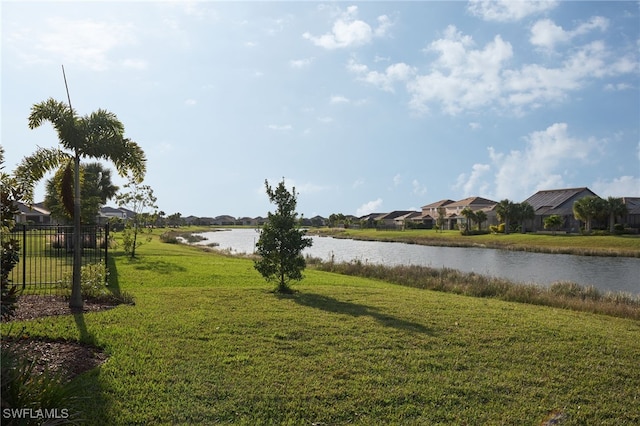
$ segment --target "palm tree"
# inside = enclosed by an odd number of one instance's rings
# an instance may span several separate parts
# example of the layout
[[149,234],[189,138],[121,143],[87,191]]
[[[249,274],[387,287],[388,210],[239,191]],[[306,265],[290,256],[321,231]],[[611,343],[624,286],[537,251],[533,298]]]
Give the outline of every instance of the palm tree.
[[526,202],[521,203],[517,204],[517,209],[518,219],[520,222],[521,230],[522,234],[526,232],[526,228],[525,223],[527,220],[531,220],[535,218],[535,212],[533,206]]
[[[119,188],[111,182],[111,170],[105,167],[99,162],[80,164],[81,208],[81,215],[82,223],[87,224],[95,223],[100,207],[105,205],[107,201],[115,196]],[[74,211],[73,194],[73,160],[66,166],[62,166],[56,173],[53,178],[49,179],[46,184],[45,207],[50,211],[52,216],[61,221],[72,223]]]
[[587,196],[575,201],[573,205],[573,212],[575,218],[584,222],[585,224],[585,232],[590,234],[591,228],[591,223],[594,218],[602,217],[606,210],[606,201],[596,196]]
[[618,198],[609,196],[606,201],[606,210],[608,214],[609,218],[609,229],[610,233],[614,232],[615,219],[619,216],[622,216],[628,212],[628,209],[622,198]]
[[509,234],[510,226],[510,221],[512,218],[514,213],[515,207],[514,203],[508,199],[504,199],[499,202],[496,207],[496,213],[500,221],[505,223],[505,234]]
[[482,223],[486,221],[487,219],[487,215],[484,210],[480,210],[476,212],[475,211],[476,221],[477,221],[479,230],[482,230]]
[[58,135],[59,142],[63,149],[48,148],[38,148],[34,154],[24,158],[15,171],[15,175],[27,190],[26,199],[33,202],[33,189],[36,183],[43,178],[46,173],[74,161],[74,252],[72,293],[69,304],[70,308],[81,308],[83,304],[80,283],[82,244],[81,232],[80,165],[80,158],[106,159],[112,162],[121,176],[131,174],[134,179],[141,182],[146,171],[146,159],[143,150],[134,142],[124,136],[124,127],[114,114],[102,109],[81,117],[77,115],[70,106],[51,98],[33,106],[28,121],[29,129],[40,127],[46,120],[52,124]]
[[553,235],[556,235],[556,232],[559,227],[563,225],[563,220],[561,216],[559,215],[552,215],[547,217],[543,220],[545,229],[550,229],[553,231]]
[[467,207],[466,207],[459,213],[466,218],[465,229],[468,234],[470,230],[470,222],[476,218],[476,216],[474,212],[471,208]]

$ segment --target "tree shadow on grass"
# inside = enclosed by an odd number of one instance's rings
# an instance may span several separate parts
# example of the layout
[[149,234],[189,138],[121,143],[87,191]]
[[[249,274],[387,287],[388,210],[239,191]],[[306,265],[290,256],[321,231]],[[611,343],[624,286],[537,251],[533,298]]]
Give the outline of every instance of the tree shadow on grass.
[[144,258],[133,258],[128,261],[135,266],[133,267],[138,270],[152,271],[157,273],[166,275],[171,274],[177,272],[184,272],[187,270],[185,267],[178,265],[174,263],[161,260],[152,260]]
[[310,307],[333,313],[349,315],[354,317],[367,316],[371,317],[382,325],[406,331],[432,334],[432,330],[426,327],[422,324],[404,320],[384,313],[377,308],[355,303],[342,301],[325,295],[306,293],[298,293],[291,295],[282,295],[279,297],[290,299],[301,305]]
[[[100,375],[102,366],[100,365],[82,373],[73,379],[75,388],[79,390],[78,399],[74,404],[73,411],[78,410],[81,423],[87,422],[89,418],[98,419],[104,419],[109,418],[107,414],[111,405],[107,399],[100,379]],[[79,332],[79,341],[83,344],[99,348],[94,334],[88,330],[83,311],[72,313]],[[85,360],[78,360],[79,364],[87,361]]]

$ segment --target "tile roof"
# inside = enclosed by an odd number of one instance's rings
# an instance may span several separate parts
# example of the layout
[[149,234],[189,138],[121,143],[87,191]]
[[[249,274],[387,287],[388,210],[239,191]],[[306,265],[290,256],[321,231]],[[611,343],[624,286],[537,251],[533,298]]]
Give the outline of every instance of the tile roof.
[[492,205],[497,204],[497,202],[480,197],[469,197],[447,205],[447,207],[471,206],[478,205]]
[[593,196],[597,195],[586,187],[582,187],[580,188],[572,188],[552,190],[545,190],[539,191],[524,201],[531,205],[536,211],[540,209],[552,210],[560,208],[564,204],[582,192],[588,191]]
[[454,203],[454,201],[449,199],[445,199],[423,206],[422,209],[423,209],[442,207],[449,204]]

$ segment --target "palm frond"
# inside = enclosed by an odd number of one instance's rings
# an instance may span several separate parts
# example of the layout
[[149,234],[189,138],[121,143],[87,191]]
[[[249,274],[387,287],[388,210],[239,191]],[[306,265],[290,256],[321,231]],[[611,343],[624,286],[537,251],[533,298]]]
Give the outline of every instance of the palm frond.
[[18,182],[25,190],[25,197],[27,201],[33,202],[33,192],[35,184],[44,177],[45,174],[58,168],[60,165],[65,164],[73,157],[69,154],[59,149],[38,147],[36,151],[31,155],[24,158],[15,170],[14,174]]
[[66,149],[75,150],[81,142],[82,138],[79,130],[78,121],[70,107],[62,102],[49,98],[49,100],[33,105],[28,119],[28,123],[30,130],[40,126],[46,121],[51,122],[58,135],[59,141]]

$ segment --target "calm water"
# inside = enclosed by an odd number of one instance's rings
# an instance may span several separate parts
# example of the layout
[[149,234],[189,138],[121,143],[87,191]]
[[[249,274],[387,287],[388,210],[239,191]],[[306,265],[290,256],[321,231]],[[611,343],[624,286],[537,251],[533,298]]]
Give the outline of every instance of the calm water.
[[[313,247],[305,249],[304,254],[328,260],[333,256],[336,262],[356,260],[390,266],[401,265],[414,265],[451,268],[464,271],[505,278],[515,281],[545,285],[558,281],[570,281],[585,285],[593,285],[602,291],[619,291],[640,294],[640,258],[578,256],[557,254],[547,254],[476,248],[433,247],[398,243],[362,241],[313,236]],[[200,234],[208,239],[199,244],[219,243],[219,249],[228,249],[236,253],[253,253],[258,237],[258,232],[253,229],[235,229]]]

